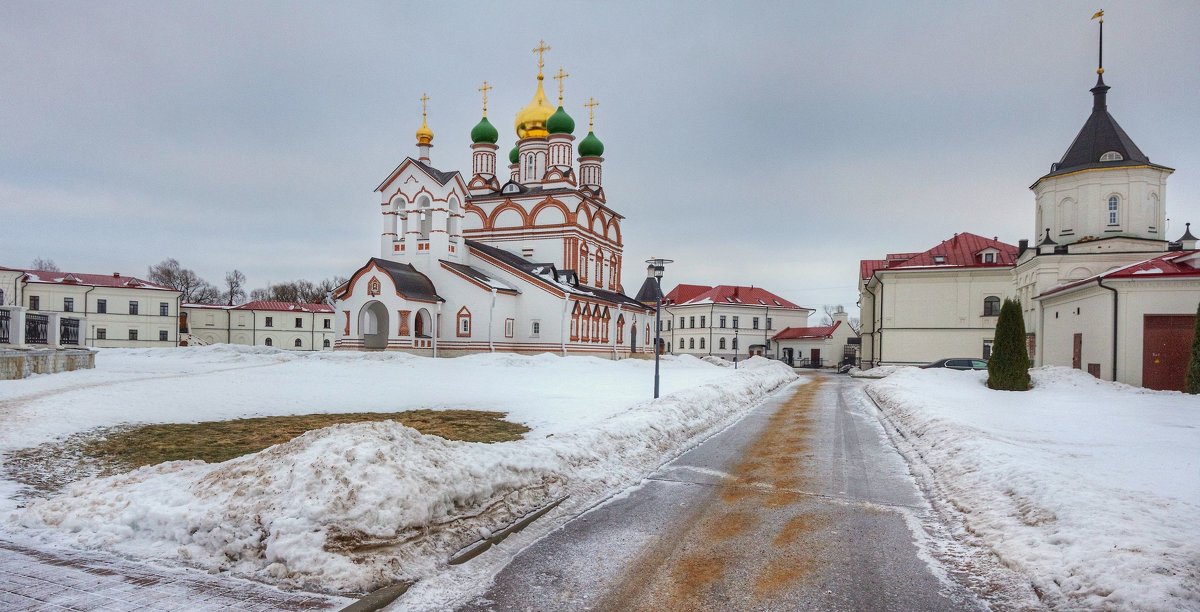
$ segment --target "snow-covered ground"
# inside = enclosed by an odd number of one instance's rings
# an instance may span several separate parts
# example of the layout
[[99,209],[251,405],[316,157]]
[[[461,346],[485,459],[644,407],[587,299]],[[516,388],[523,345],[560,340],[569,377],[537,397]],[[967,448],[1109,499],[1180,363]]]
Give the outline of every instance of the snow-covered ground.
[[959,525],[958,538],[995,554],[1005,566],[1028,578],[1050,607],[1064,609],[1200,609],[1200,397],[1173,392],[1151,391],[1098,380],[1077,370],[1050,367],[1033,370],[1034,389],[1025,393],[993,391],[985,387],[986,372],[964,372],[942,369],[903,369],[867,387],[898,434],[898,444],[915,464],[936,503]]
[[3,529],[22,529],[58,541],[324,589],[362,591],[403,579],[423,578],[412,596],[430,606],[479,586],[506,560],[502,556],[470,564],[471,570],[446,571],[445,561],[458,549],[555,499],[570,496],[528,532],[536,536],[634,483],[660,465],[733,421],[769,393],[797,379],[791,368],[761,359],[747,360],[736,370],[688,357],[663,360],[662,399],[650,402],[653,361],[496,354],[437,360],[388,353],[294,353],[258,348],[218,346],[188,349],[102,350],[97,369],[0,383],[0,452],[25,447],[97,427],[132,422],[189,422],[265,415],[451,408],[498,410],[533,428],[523,440],[489,445],[442,440],[391,422],[343,425],[316,431],[259,453],[219,464],[173,462],[107,478],[83,480],[54,497],[17,508],[9,498]]

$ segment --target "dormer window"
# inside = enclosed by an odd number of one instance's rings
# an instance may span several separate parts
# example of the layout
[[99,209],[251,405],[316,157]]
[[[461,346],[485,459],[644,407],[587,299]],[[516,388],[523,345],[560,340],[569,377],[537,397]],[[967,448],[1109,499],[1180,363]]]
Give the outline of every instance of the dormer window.
[[510,183],[503,188],[502,192],[507,194],[516,193],[520,190],[518,185]]
[[1100,162],[1120,161],[1124,159],[1121,153],[1114,151],[1110,151],[1105,153],[1100,157]]
[[946,257],[943,255],[935,255],[933,258],[933,262],[936,264],[942,264],[946,263]]
[[982,264],[994,264],[998,262],[998,256],[999,252],[995,249],[989,249],[991,248],[980,251],[977,256]]

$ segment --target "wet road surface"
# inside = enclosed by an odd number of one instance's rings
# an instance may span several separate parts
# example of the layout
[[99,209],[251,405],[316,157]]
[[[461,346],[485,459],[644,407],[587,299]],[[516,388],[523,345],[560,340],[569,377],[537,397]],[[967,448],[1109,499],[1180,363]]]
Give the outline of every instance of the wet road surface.
[[927,508],[904,462],[888,440],[860,388],[863,382],[843,376],[812,374],[808,383],[787,388],[736,424],[668,464],[636,488],[575,519],[520,553],[496,578],[489,590],[459,610],[957,610],[984,607],[966,588],[939,578],[940,568],[922,559],[910,527]]

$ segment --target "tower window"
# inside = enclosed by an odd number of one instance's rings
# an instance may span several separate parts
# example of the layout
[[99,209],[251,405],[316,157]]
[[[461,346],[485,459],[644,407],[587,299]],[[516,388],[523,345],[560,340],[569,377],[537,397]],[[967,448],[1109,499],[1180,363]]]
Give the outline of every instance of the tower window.
[[1100,158],[1100,162],[1119,161],[1123,160],[1123,156],[1118,152],[1114,151],[1110,151],[1103,154]]
[[1108,225],[1112,226],[1119,225],[1119,215],[1120,197],[1116,195],[1113,195],[1108,198]]

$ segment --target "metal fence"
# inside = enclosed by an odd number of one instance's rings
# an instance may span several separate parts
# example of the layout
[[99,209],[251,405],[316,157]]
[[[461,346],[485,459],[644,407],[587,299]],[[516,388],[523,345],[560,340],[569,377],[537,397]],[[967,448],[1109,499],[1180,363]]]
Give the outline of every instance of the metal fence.
[[11,311],[7,310],[0,310],[0,343],[11,343],[10,329]]
[[64,318],[60,320],[60,344],[65,345],[79,345],[80,341],[79,335],[80,333],[80,319]]
[[48,330],[49,316],[42,314],[26,313],[25,330],[25,342],[28,344],[47,344],[48,340]]

